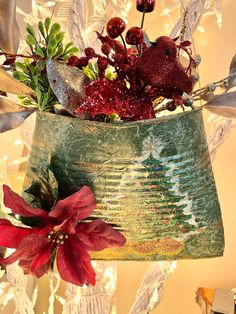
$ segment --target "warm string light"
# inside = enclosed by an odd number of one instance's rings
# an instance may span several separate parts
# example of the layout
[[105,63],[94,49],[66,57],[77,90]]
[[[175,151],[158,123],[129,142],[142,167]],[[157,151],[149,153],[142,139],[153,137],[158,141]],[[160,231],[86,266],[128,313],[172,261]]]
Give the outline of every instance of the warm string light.
[[17,139],[13,144],[15,146],[24,144],[23,143],[23,141],[21,139]]
[[222,26],[222,1],[220,0],[215,0],[215,14],[217,19],[217,23],[220,29]]
[[198,31],[202,33],[205,33],[205,31],[204,27],[203,27],[200,25],[198,25],[197,28]]
[[[217,24],[220,29],[222,26],[222,0],[214,0],[213,2],[212,0],[209,6],[211,6],[204,12],[203,16],[214,15],[216,16]],[[168,17],[170,21],[172,27],[174,26],[174,22],[172,16],[171,16],[177,9],[180,10],[181,10],[181,1],[178,0],[173,2],[169,5],[168,6],[165,0],[162,0],[162,5],[163,9],[161,13],[160,12],[160,16]],[[202,29],[197,29],[201,32],[202,32]]]

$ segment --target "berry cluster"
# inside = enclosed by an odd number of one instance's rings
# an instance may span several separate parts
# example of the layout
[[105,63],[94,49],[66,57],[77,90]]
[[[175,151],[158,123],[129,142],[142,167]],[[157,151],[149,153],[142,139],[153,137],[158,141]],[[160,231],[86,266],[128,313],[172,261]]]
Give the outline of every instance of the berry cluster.
[[[90,83],[85,89],[85,97],[81,100],[75,113],[78,114],[84,112],[93,119],[100,115],[115,116],[123,120],[137,120],[155,118],[155,112],[153,104],[153,100],[161,96],[170,100],[168,105],[164,107],[172,112],[179,105],[183,107],[184,103],[181,98],[184,93],[190,94],[192,90],[192,81],[190,77],[191,63],[187,70],[179,63],[177,51],[181,48],[185,50],[190,55],[188,48],[189,42],[181,43],[181,45],[177,45],[175,40],[165,36],[158,38],[154,43],[146,42],[143,29],[144,18],[145,14],[153,11],[155,6],[155,0],[137,0],[136,4],[137,10],[143,12],[141,27],[132,27],[126,32],[126,36],[122,37],[126,27],[125,23],[120,17],[115,17],[109,20],[106,27],[107,35],[97,34],[98,38],[101,42],[101,54],[96,53],[91,47],[85,49],[85,56],[79,58],[75,56],[71,56],[68,61],[68,65],[77,67],[82,70],[88,66],[89,62],[96,63],[98,71],[97,76],[97,80]],[[106,73],[107,69],[111,69],[115,74],[112,79],[108,79]],[[121,41],[116,40],[120,37]]]

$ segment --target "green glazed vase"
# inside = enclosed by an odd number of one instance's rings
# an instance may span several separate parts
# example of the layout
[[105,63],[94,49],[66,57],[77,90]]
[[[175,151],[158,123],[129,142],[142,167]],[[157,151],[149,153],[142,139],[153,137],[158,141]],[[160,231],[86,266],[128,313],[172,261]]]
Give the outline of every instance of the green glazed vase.
[[46,113],[37,113],[36,126],[25,183],[25,188],[29,187],[35,180],[45,180],[45,169],[50,167],[59,183],[59,194],[62,199],[85,185],[89,186],[96,195],[97,207],[91,218],[99,218],[110,224],[116,229],[123,233],[127,241],[124,247],[114,250],[108,249],[92,254],[92,258],[96,259],[131,260],[164,260],[190,258],[200,258],[222,256],[224,248],[224,235],[220,208],[208,151],[201,110],[200,109],[163,117],[157,119],[123,123],[106,123],[82,120],[74,118]]

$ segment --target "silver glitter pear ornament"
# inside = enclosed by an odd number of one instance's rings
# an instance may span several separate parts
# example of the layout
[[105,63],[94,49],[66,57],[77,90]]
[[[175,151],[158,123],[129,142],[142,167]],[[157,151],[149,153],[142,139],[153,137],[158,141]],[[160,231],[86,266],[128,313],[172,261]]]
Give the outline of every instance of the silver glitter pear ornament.
[[47,73],[49,82],[52,89],[58,100],[64,107],[68,112],[74,115],[74,111],[78,108],[80,100],[85,96],[85,91],[84,93],[85,86],[89,84],[90,80],[82,71],[75,67],[68,66],[65,62],[49,59],[47,62]]

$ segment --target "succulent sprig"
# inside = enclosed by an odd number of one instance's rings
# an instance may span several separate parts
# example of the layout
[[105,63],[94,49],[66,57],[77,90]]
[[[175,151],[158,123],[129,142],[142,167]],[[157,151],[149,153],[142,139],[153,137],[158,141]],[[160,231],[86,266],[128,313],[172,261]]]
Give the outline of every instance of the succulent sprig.
[[64,33],[58,23],[52,23],[51,18],[46,18],[44,22],[39,21],[37,30],[36,32],[29,23],[26,28],[27,32],[26,41],[30,50],[30,56],[34,58],[26,58],[22,61],[16,62],[16,69],[13,74],[14,77],[34,90],[36,94],[36,99],[31,99],[28,97],[20,98],[22,105],[27,106],[32,106],[36,107],[41,111],[52,110],[55,103],[57,103],[57,99],[51,88],[47,77],[46,64],[46,60],[49,58],[59,59],[67,61],[71,55],[78,53],[78,49],[74,47],[72,42],[68,42],[65,46],[63,42],[64,38]]

